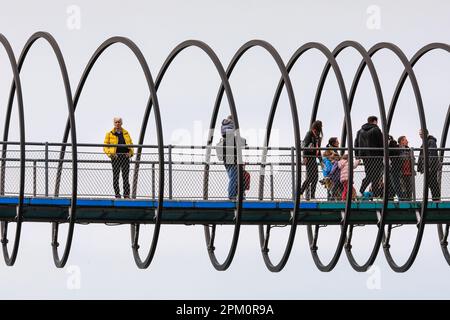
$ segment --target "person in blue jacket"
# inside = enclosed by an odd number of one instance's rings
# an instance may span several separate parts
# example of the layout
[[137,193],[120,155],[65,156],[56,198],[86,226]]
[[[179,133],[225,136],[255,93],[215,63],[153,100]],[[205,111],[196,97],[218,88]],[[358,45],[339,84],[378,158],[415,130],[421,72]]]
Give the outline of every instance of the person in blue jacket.
[[327,190],[327,199],[332,200],[339,199],[342,192],[342,185],[339,178],[339,173],[336,173],[337,168],[334,168],[339,160],[339,155],[337,152],[337,148],[339,147],[339,143],[336,137],[331,137],[326,147],[328,149],[323,152],[322,163],[322,173],[324,178],[321,182]]

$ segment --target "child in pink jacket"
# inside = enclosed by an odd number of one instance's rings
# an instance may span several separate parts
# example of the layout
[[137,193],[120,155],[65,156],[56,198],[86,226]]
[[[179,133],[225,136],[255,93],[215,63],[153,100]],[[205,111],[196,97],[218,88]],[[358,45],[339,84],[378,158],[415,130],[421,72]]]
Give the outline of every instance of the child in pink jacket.
[[[338,164],[338,166],[340,170],[340,180],[343,186],[343,191],[341,199],[346,200],[347,193],[349,188],[348,187],[349,169],[348,158],[348,154],[344,154]],[[353,168],[355,168],[360,164],[361,160],[359,159],[354,161]],[[352,199],[356,198],[356,191],[352,184]]]

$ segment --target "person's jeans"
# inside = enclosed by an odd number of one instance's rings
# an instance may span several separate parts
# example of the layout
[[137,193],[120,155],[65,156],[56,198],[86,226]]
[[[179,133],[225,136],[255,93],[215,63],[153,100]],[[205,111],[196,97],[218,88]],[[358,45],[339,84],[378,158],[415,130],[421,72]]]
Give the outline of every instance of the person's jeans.
[[315,198],[315,193],[318,180],[318,165],[315,157],[308,157],[306,161],[306,178],[303,183],[300,190],[300,194],[302,194],[306,191],[306,199],[311,199]]
[[237,195],[237,187],[238,179],[237,174],[238,176],[237,164],[224,164],[228,175],[229,180],[228,185],[228,198],[234,200],[236,199]]
[[402,193],[399,200],[408,201],[412,200],[413,190],[413,176],[407,175],[401,175],[400,177],[400,181],[402,192]]
[[369,185],[371,185],[374,197],[382,197],[383,181],[383,159],[376,157],[374,158],[368,157],[363,159],[364,165],[365,176],[361,184],[360,191],[362,195]]
[[433,201],[440,201],[441,195],[441,186],[439,180],[439,171],[432,167],[429,172],[429,188],[431,192]]
[[119,181],[120,171],[122,171],[124,198],[128,198],[130,194],[129,172],[130,166],[130,160],[127,154],[118,154],[111,159],[113,171],[113,184],[115,195],[116,197],[120,197],[120,190]]
[[403,196],[400,180],[400,173],[397,168],[390,167],[390,181],[389,198],[393,199],[396,194],[399,199]]

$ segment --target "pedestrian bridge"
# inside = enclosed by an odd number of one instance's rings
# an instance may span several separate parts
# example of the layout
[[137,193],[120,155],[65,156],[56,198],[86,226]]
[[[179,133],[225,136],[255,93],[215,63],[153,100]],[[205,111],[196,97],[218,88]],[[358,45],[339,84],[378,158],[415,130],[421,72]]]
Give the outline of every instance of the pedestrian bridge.
[[[240,46],[226,69],[213,50],[202,41],[188,40],[176,46],[169,54],[154,81],[145,57],[134,41],[123,37],[112,37],[103,42],[93,54],[73,93],[63,54],[56,40],[47,32],[37,32],[29,38],[17,60],[8,39],[0,33],[0,42],[6,51],[13,77],[9,99],[5,110],[6,118],[1,147],[0,180],[0,203],[1,241],[6,265],[13,266],[18,255],[22,224],[35,221],[51,223],[53,259],[57,267],[63,267],[68,260],[76,223],[123,223],[131,225],[131,245],[135,262],[139,268],[147,268],[154,257],[162,224],[204,224],[206,248],[213,266],[218,270],[227,270],[234,258],[242,224],[258,225],[263,261],[270,271],[277,272],[283,269],[289,259],[299,223],[306,225],[311,253],[317,268],[322,271],[332,271],[344,251],[352,267],[357,271],[366,271],[374,262],[381,247],[391,268],[397,272],[405,272],[411,267],[418,253],[426,224],[437,224],[438,240],[446,260],[449,264],[448,237],[450,221],[450,192],[445,148],[450,120],[450,111],[444,121],[439,150],[430,150],[426,143],[419,149],[410,149],[415,174],[398,180],[399,170],[392,170],[393,163],[387,141],[398,99],[406,81],[410,82],[416,102],[415,107],[422,131],[428,135],[426,112],[413,67],[431,51],[450,52],[450,45],[443,43],[430,43],[409,58],[394,44],[382,42],[367,49],[355,41],[344,41],[331,51],[320,43],[310,42],[300,46],[286,64],[272,45],[263,40],[252,40]],[[311,124],[316,119],[325,82],[331,70],[336,78],[344,117],[342,128],[340,153],[349,155],[349,186],[359,186],[364,176],[364,165],[353,168],[354,153],[351,109],[361,76],[366,69],[370,73],[377,99],[380,128],[384,138],[380,173],[383,192],[375,198],[353,198],[350,191],[344,199],[331,195],[320,183],[311,199],[300,198],[300,184],[305,181],[298,110],[289,72],[307,51],[313,51],[326,58],[312,108]],[[136,155],[130,162],[131,195],[126,199],[116,199],[113,191],[111,162],[102,151],[102,145],[80,143],[77,139],[75,111],[87,80],[95,64],[106,50],[113,45],[123,45],[133,53],[143,72],[150,93],[136,146]],[[225,94],[235,126],[235,140],[240,141],[239,118],[229,79],[240,60],[249,50],[256,47],[265,51],[273,60],[280,72],[280,80],[275,92],[272,105],[267,108],[268,117],[264,145],[254,148],[237,144],[234,150],[237,156],[237,198],[229,201],[227,191],[228,178],[223,165],[214,153],[215,131],[222,100]],[[173,146],[164,144],[161,114],[157,91],[172,63],[181,52],[194,46],[211,61],[221,81],[211,115],[208,138],[203,146]],[[48,43],[56,57],[63,80],[67,103],[67,123],[61,143],[26,142],[24,103],[20,73],[30,50],[38,40]],[[372,57],[382,51],[391,51],[404,68],[388,107],[385,102],[377,72]],[[293,143],[285,148],[271,148],[270,137],[279,99],[283,89],[287,93],[293,130]],[[417,232],[412,251],[404,264],[398,265],[391,253],[391,234],[394,228],[406,224],[417,225]],[[376,225],[378,229],[370,255],[362,265],[353,257],[352,242],[354,226]],[[325,225],[337,225],[341,232],[336,241],[336,250],[331,260],[324,264],[319,255],[319,230]],[[347,90],[337,59],[340,52],[352,49],[361,56],[361,62],[355,74],[351,87]],[[269,246],[271,229],[285,225],[288,236],[281,259],[276,264],[271,260]],[[233,226],[233,233],[227,256],[223,262],[219,262],[215,253],[215,238],[220,225]],[[140,227],[143,223],[154,225],[150,247],[143,260],[139,249]],[[13,107],[17,107],[19,140],[14,142],[8,140]],[[146,146],[144,142],[147,128],[151,124],[156,130],[157,146]],[[65,244],[60,258],[59,242],[60,224],[68,225]],[[250,189],[244,190],[244,170],[250,174]],[[423,170],[417,170],[414,161],[422,153]],[[429,192],[431,187],[436,194],[432,197]],[[439,167],[432,168],[432,163],[439,163]],[[151,114],[155,122],[148,123]]]
[[[290,238],[295,239],[291,232],[299,225],[307,226],[313,256],[317,259],[319,230],[324,226],[333,225],[347,228],[343,248],[351,258],[352,231],[356,227],[373,225],[378,227],[383,226],[382,245],[389,256],[390,234],[397,226],[437,224],[442,247],[445,253],[450,222],[450,190],[444,187],[450,180],[450,173],[445,148],[439,148],[441,196],[440,201],[432,201],[430,194],[424,202],[424,175],[416,171],[420,150],[411,148],[409,152],[413,167],[411,199],[399,199],[399,194],[388,195],[399,186],[390,183],[391,188],[384,188],[388,194],[387,198],[351,198],[349,202],[336,198],[331,199],[325,185],[317,182],[316,198],[308,200],[302,197],[295,211],[296,148],[267,148],[244,146],[241,151],[242,161],[241,167],[250,174],[250,189],[243,191],[242,199],[229,200],[227,192],[229,181],[223,162],[219,161],[214,146],[163,146],[164,170],[160,170],[158,146],[150,145],[134,145],[137,154],[131,159],[129,176],[131,188],[130,198],[115,198],[113,184],[111,160],[103,153],[103,144],[78,144],[76,166],[70,144],[54,143],[25,143],[23,166],[20,157],[20,143],[4,142],[3,147],[0,175],[0,219],[3,223],[2,234],[2,245],[7,246],[8,225],[15,222],[42,222],[51,223],[53,227],[53,244],[55,252],[58,246],[58,226],[62,224],[129,224],[132,229],[132,245],[138,265],[145,264],[138,256],[139,226],[145,224],[155,225],[157,233],[161,225],[204,225],[207,242],[207,248],[213,262],[219,270],[221,265],[214,257],[215,235],[222,225],[234,226],[236,230],[243,225],[258,226],[261,230],[261,249],[268,258],[270,233],[272,227],[291,226]],[[354,184],[357,190],[365,176],[364,164],[352,170]],[[300,166],[300,182],[304,181],[306,176],[304,166]],[[77,180],[75,198],[73,192],[73,177]],[[19,188],[23,177],[23,197]],[[158,183],[164,173],[164,185]],[[390,164],[396,157],[389,157]],[[323,178],[320,170],[319,181]],[[342,154],[346,149],[340,147]],[[353,268],[358,269],[356,261]]]

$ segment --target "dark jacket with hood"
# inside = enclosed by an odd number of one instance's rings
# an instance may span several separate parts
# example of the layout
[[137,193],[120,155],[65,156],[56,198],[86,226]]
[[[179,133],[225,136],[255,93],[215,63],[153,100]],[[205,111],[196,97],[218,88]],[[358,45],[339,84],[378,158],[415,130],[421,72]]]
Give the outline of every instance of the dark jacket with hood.
[[357,148],[380,148],[376,150],[356,150],[355,153],[357,157],[382,156],[383,156],[383,135],[380,129],[376,124],[366,123],[361,128],[357,133],[354,145]]
[[[430,171],[436,171],[440,170],[440,160],[438,156],[437,144],[437,140],[434,136],[429,135],[427,139],[427,143],[429,150],[428,155],[429,153],[429,159]],[[418,160],[417,171],[421,173],[424,173],[424,166],[423,145],[422,145]]]
[[402,164],[402,160],[404,160],[400,158],[400,152],[401,152],[399,144],[394,140],[389,140],[388,146],[389,148],[389,154],[391,166],[391,174],[400,174],[401,172]]
[[312,148],[310,149],[304,149],[303,153],[305,157],[311,158],[311,156],[315,156],[321,160],[320,145],[321,147],[321,139],[320,134],[316,136],[312,130],[309,130],[306,135],[304,139],[302,145],[305,148]]

